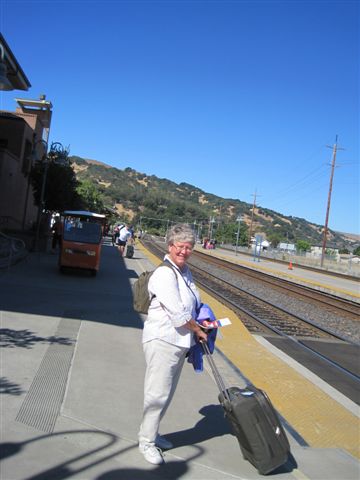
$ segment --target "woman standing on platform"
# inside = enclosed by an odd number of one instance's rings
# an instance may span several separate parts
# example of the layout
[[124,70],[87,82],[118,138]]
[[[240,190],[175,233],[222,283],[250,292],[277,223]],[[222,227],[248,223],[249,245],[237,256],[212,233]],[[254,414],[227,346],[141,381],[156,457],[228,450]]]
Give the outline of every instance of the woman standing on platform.
[[192,278],[190,270],[186,263],[192,252],[195,242],[195,237],[191,228],[185,224],[177,224],[170,229],[167,234],[168,254],[164,257],[171,267],[161,266],[157,268],[150,278],[148,288],[152,299],[144,325],[143,336],[143,347],[146,363],[146,369],[144,385],[144,403],[143,416],[139,434],[139,449],[147,461],[153,464],[162,464],[163,460],[161,449],[167,449],[172,448],[172,444],[159,434],[159,424],[167,409],[173,396],[180,376],[187,352],[194,343],[194,333],[200,341],[208,337],[195,321],[197,308],[200,304],[200,297]]

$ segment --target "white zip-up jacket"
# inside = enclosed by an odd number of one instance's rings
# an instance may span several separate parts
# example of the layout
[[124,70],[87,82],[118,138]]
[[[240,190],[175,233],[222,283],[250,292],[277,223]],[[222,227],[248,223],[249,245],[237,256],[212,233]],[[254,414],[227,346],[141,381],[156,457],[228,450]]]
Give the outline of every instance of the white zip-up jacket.
[[200,297],[192,278],[191,272],[187,265],[182,272],[171,260],[167,254],[164,258],[171,263],[173,267],[161,266],[157,268],[150,278],[148,286],[149,296],[153,297],[148,311],[148,315],[144,323],[143,336],[143,343],[156,339],[160,339],[169,343],[180,347],[189,348],[194,344],[193,332],[185,327],[186,322],[196,318],[196,306],[200,304]]

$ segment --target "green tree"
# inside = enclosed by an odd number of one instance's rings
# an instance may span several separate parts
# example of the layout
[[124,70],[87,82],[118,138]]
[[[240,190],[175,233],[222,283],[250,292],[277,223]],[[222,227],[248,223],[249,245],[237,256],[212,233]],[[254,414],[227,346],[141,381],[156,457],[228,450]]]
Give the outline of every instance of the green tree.
[[276,248],[282,240],[282,236],[278,233],[276,232],[272,232],[267,234],[267,239],[274,248]]
[[360,246],[356,247],[353,251],[353,255],[360,256]]
[[102,212],[104,208],[104,205],[102,196],[92,181],[88,179],[79,182],[76,191],[81,199],[82,207],[87,210],[97,212]]
[[81,200],[76,190],[78,183],[73,169],[70,164],[61,165],[48,160],[48,165],[41,161],[37,161],[33,167],[31,172],[30,179],[33,188],[35,204],[39,206],[41,198],[41,191],[44,184],[44,209],[47,211],[62,211],[68,209],[74,209],[81,208]]
[[[216,229],[215,238],[219,243],[231,244],[234,245],[236,244],[236,240],[238,229],[238,223],[230,223],[228,224],[222,224]],[[240,226],[238,246],[243,246],[247,245],[247,227],[243,222]]]
[[308,241],[304,240],[298,240],[296,243],[296,247],[297,251],[302,251],[307,252],[305,251],[310,251],[311,247],[311,245]]

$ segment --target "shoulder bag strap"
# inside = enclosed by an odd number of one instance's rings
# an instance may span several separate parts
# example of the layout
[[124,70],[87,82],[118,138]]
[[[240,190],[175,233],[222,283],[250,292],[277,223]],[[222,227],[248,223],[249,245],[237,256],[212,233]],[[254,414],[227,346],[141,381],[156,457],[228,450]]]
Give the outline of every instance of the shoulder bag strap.
[[171,264],[171,262],[166,259],[165,259],[163,263],[163,265],[169,266],[171,268],[178,271],[182,279],[187,287],[190,291],[194,297],[196,302],[196,311],[197,313],[200,307],[198,304],[198,300],[194,292],[191,288],[187,283],[184,278],[180,270],[176,267]]

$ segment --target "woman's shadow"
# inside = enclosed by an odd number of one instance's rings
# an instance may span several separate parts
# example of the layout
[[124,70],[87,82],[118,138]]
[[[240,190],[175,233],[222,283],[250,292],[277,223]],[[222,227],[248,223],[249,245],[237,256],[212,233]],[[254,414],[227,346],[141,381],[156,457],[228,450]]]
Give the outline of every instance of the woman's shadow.
[[215,404],[202,407],[198,412],[204,416],[191,428],[173,433],[167,433],[166,438],[173,443],[175,448],[192,444],[197,444],[214,437],[232,434],[231,428],[225,418],[223,408],[219,405],[213,405]]

